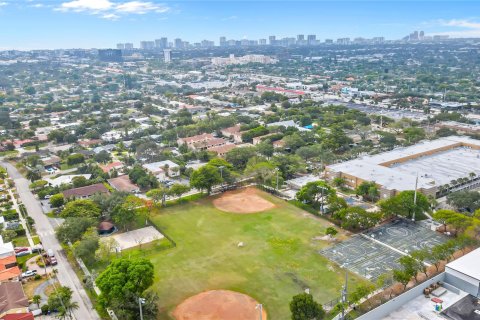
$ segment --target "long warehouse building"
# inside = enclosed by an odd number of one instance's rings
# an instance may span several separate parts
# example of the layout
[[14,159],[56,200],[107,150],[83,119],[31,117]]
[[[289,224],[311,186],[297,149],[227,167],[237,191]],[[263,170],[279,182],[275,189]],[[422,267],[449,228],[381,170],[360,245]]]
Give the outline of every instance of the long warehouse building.
[[374,181],[379,188],[382,198],[388,198],[402,191],[415,189],[417,175],[418,179],[417,189],[425,194],[436,198],[455,191],[480,187],[480,140],[462,136],[451,136],[429,141],[424,141],[408,147],[399,148],[372,156],[368,156],[345,162],[332,165],[326,167],[327,177],[330,181],[337,177],[343,177],[348,187],[355,188],[365,181]]

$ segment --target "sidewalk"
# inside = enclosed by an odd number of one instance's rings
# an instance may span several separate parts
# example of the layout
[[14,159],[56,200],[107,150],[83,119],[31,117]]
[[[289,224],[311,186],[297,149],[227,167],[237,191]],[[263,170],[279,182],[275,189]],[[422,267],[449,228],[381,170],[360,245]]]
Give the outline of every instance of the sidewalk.
[[29,229],[27,225],[27,222],[20,211],[19,204],[15,198],[11,188],[10,187],[8,191],[13,203],[13,207],[19,214],[19,218],[21,223],[23,227],[26,232],[26,236],[28,240],[29,244],[30,247],[34,247],[35,244],[34,243],[30,233]]

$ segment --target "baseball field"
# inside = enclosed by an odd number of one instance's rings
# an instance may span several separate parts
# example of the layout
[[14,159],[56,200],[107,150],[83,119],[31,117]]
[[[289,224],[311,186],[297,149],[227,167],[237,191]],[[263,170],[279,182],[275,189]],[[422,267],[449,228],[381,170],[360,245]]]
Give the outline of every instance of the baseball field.
[[[154,287],[159,296],[160,318],[182,320],[193,319],[214,320],[235,317],[230,320],[243,320],[258,319],[257,303],[263,305],[264,318],[281,320],[290,318],[289,303],[293,295],[308,289],[321,304],[339,296],[345,273],[317,252],[329,244],[325,241],[317,240],[331,224],[265,192],[252,188],[227,192],[221,195],[202,199],[163,209],[152,216],[152,221],[166,234],[176,242],[177,246],[168,250],[150,253],[146,256],[155,266],[156,275]],[[363,280],[350,273],[349,278],[349,288],[353,290]],[[341,232],[338,237],[346,237]]]

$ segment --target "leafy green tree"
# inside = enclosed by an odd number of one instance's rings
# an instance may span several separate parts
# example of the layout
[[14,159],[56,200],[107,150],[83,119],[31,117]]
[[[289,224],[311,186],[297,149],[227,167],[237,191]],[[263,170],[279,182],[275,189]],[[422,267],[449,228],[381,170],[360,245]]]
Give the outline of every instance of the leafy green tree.
[[454,192],[447,196],[447,203],[453,206],[458,210],[465,210],[471,213],[480,208],[480,192],[476,191],[466,190]]
[[419,265],[416,259],[408,255],[406,255],[398,259],[398,261],[402,267],[404,272],[410,276],[415,278],[416,281],[417,279],[417,274],[419,271]]
[[55,310],[59,311],[60,315],[63,319],[70,317],[71,319],[71,314],[73,310],[78,309],[78,303],[73,301],[72,300],[73,291],[69,287],[63,286],[56,289],[48,298],[48,306],[50,311],[55,311]]
[[190,184],[191,186],[200,190],[206,190],[209,195],[214,185],[221,183],[222,181],[219,170],[217,167],[208,164],[201,167],[197,170],[193,171],[190,177]]
[[90,227],[84,234],[81,239],[73,244],[73,249],[76,255],[82,259],[88,266],[95,262],[95,253],[99,246],[99,237],[97,231],[95,227]]
[[177,183],[175,183],[170,187],[169,194],[176,197],[180,198],[181,196],[189,191],[190,191],[190,187],[188,185]]
[[291,319],[294,320],[322,320],[325,315],[322,305],[315,301],[312,295],[305,293],[300,293],[302,294],[295,295],[290,303]]
[[98,153],[94,155],[94,160],[97,162],[102,163],[106,163],[110,161],[111,160],[111,156],[110,153],[104,150],[103,150]]
[[81,217],[68,217],[56,230],[57,237],[61,242],[66,243],[70,242],[74,243],[82,238],[83,234],[91,227],[97,222],[93,218]]
[[86,186],[88,185],[88,180],[83,176],[77,176],[72,179],[72,183],[75,188]]
[[8,229],[6,229],[1,231],[1,235],[5,243],[6,242],[11,242],[17,235],[17,234],[14,230]]
[[39,295],[34,295],[32,298],[32,302],[38,305],[37,306],[39,309],[40,307],[40,303],[42,299],[43,298]]
[[378,188],[375,182],[370,182],[364,181],[355,190],[356,194],[361,196],[365,199],[373,202],[379,199],[380,194],[378,190]]
[[226,160],[234,166],[237,170],[244,170],[249,159],[255,156],[256,152],[255,148],[253,147],[244,147],[240,148],[235,148],[226,153]]
[[405,128],[403,131],[405,138],[408,142],[413,143],[417,142],[423,139],[425,139],[426,133],[425,135],[425,131],[423,128],[415,127],[408,127],[410,128]]
[[96,280],[97,285],[101,291],[101,302],[106,306],[112,305],[112,303],[124,301],[125,295],[129,293],[136,295],[137,297],[141,296],[144,291],[153,284],[154,276],[154,266],[149,260],[141,258],[135,259],[122,259],[124,258],[115,260],[100,274]]
[[324,205],[329,202],[330,199],[336,196],[335,190],[331,188],[328,184],[322,181],[315,182],[309,182],[297,192],[296,196],[299,201],[310,204],[315,208],[318,208],[323,214],[324,210]]
[[59,193],[51,196],[49,201],[51,206],[55,208],[61,207],[64,203],[64,198],[63,194]]
[[388,199],[382,200],[378,203],[383,213],[387,216],[402,216],[411,219],[414,215],[417,219],[422,216],[424,212],[428,212],[430,209],[430,204],[428,198],[420,192],[417,192],[417,199],[415,205],[415,191],[403,191],[398,194]]
[[368,212],[364,209],[360,207],[354,206],[345,208],[339,210],[333,214],[333,218],[338,219],[341,223],[342,228],[353,230],[360,230],[367,229],[373,227],[380,222],[383,216],[381,212]]
[[26,177],[27,179],[33,182],[37,180],[41,179],[41,174],[39,172],[31,170],[29,170],[28,172],[27,170]]
[[412,277],[411,275],[402,270],[393,270],[393,279],[398,282],[402,284],[404,286],[404,290],[405,290]]
[[327,235],[335,236],[338,232],[334,227],[327,227],[325,233]]
[[87,217],[96,218],[100,217],[101,213],[101,209],[96,203],[91,200],[87,199],[78,199],[80,200],[69,201],[65,206],[65,207],[59,215],[64,218],[69,217]]
[[146,195],[152,199],[155,204],[157,204],[161,202],[161,205],[164,206],[166,205],[166,198],[169,194],[170,190],[165,186],[160,186],[159,188],[153,189],[147,192]]
[[128,208],[127,206],[123,205],[118,205],[113,211],[111,216],[113,221],[120,226],[122,230],[128,230],[130,226],[134,225],[136,216],[136,211],[132,208]]
[[81,154],[72,154],[67,157],[67,163],[70,167],[71,166],[85,162],[85,157]]

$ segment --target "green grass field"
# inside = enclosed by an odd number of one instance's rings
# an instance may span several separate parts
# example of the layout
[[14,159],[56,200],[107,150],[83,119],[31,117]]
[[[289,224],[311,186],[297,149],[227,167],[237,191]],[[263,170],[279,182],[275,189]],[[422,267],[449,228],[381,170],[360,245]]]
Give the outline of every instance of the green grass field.
[[[268,194],[260,192],[261,196],[278,206],[271,210],[260,213],[242,215],[223,212],[214,207],[210,197],[160,210],[159,214],[153,215],[152,220],[157,226],[177,243],[177,247],[146,255],[155,266],[156,276],[154,287],[158,294],[161,311],[160,319],[172,319],[171,313],[175,307],[185,299],[202,291],[213,289],[228,289],[248,294],[264,305],[271,319],[279,320],[290,319],[289,303],[293,295],[298,294],[308,287],[319,302],[324,303],[339,296],[345,272],[337,268],[325,258],[316,253],[328,243],[311,239],[324,234],[325,228],[330,226],[329,222],[312,216],[298,208]],[[364,280],[350,273],[349,277],[351,290]],[[243,241],[245,245],[242,249],[236,245]]]

